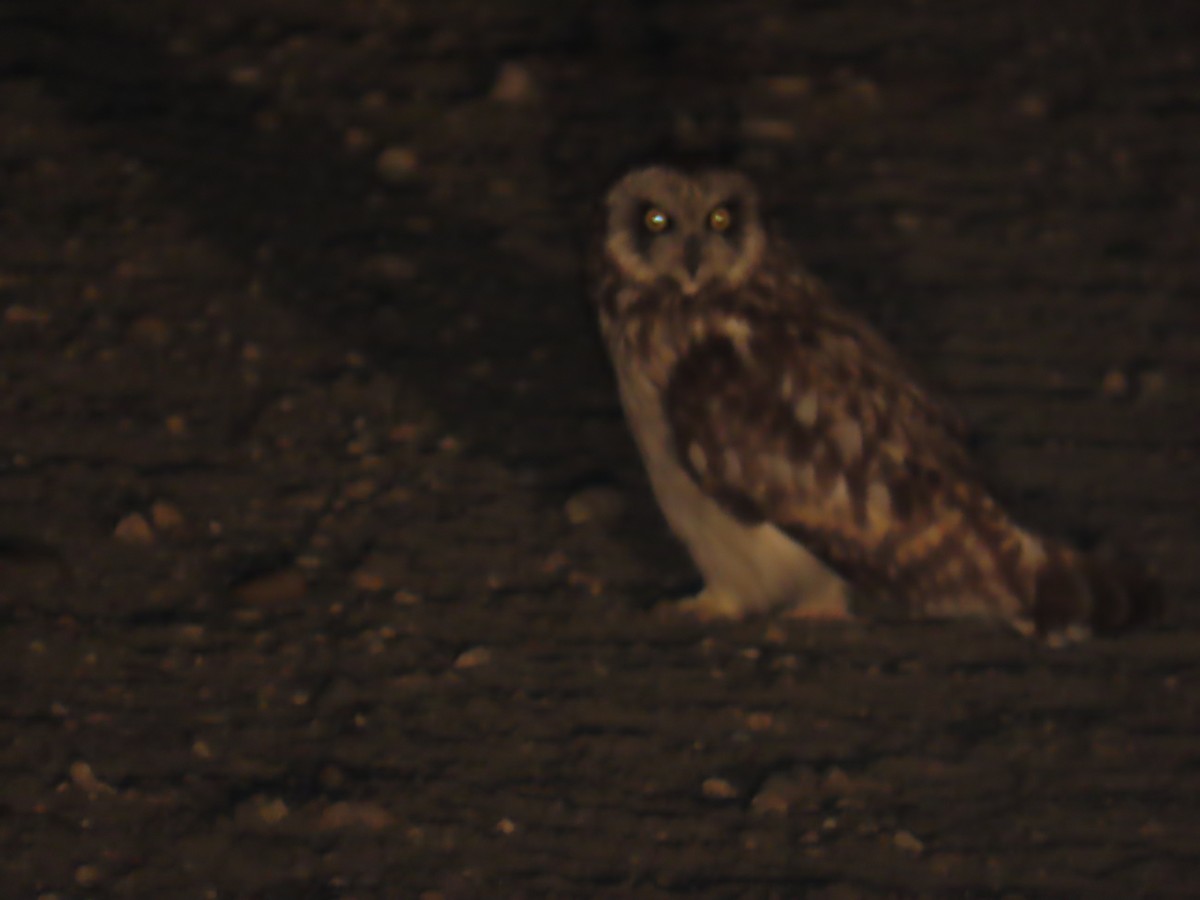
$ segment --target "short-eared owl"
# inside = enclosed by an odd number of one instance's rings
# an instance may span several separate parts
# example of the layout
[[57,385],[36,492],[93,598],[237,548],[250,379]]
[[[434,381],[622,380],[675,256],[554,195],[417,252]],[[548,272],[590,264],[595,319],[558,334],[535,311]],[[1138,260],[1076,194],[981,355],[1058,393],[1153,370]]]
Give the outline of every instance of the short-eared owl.
[[763,227],[757,193],[746,177],[731,171],[685,172],[658,166],[634,170],[614,184],[604,203],[605,229],[595,255],[594,295],[626,414],[663,513],[705,579],[705,590],[682,605],[703,616],[726,618],[788,605],[802,615],[845,615],[848,587],[892,600],[912,613],[934,616],[979,615],[1009,622],[1021,631],[1056,635],[1116,630],[1156,615],[1161,600],[1155,583],[1132,563],[1103,560],[1031,533],[1015,523],[989,494],[968,458],[957,418],[915,382],[897,355],[871,327],[839,306]]

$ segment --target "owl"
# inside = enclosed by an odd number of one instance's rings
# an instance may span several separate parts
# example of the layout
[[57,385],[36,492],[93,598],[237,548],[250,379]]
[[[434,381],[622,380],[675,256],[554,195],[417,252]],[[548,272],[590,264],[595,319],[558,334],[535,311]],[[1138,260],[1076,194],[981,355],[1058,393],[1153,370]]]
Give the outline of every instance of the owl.
[[850,596],[871,595],[908,614],[941,617],[977,616],[1008,623],[1021,632],[1062,639],[1118,630],[1155,617],[1162,603],[1156,582],[1135,562],[1087,554],[1020,527],[990,494],[969,457],[959,419],[919,384],[898,355],[868,324],[839,305],[762,224],[759,195],[745,175],[724,169],[690,172],[654,165],[632,171],[615,183],[604,201],[602,234],[593,252],[592,293],[627,419],[662,513],[704,577],[704,589],[679,607],[703,618],[735,618],[785,607],[798,616],[845,617]]

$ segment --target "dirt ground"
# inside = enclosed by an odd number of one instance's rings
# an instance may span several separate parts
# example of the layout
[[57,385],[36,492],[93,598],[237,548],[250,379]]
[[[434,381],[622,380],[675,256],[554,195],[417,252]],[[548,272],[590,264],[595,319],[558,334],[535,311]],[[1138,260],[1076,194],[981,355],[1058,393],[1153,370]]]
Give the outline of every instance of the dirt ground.
[[[782,3],[310,0],[0,0],[0,895],[53,898],[1200,896],[1200,6],[1191,1],[1054,0]],[[991,627],[865,619],[839,626],[771,619],[707,626],[655,616],[652,606],[695,585],[649,498],[582,289],[580,252],[596,196],[620,166],[670,148],[720,151],[765,183],[773,218],[841,297],[876,321],[965,412],[989,466],[1027,522],[1067,536],[1114,538],[1151,559],[1170,589],[1168,620],[1140,634],[1053,651]]]

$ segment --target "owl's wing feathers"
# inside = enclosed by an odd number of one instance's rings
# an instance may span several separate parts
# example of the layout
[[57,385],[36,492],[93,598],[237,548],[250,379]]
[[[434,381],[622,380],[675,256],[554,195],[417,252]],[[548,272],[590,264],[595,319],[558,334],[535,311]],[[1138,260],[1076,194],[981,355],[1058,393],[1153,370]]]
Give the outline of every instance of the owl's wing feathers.
[[915,384],[883,340],[852,317],[836,315],[820,319],[762,310],[713,318],[706,329],[691,329],[692,340],[680,351],[664,391],[664,409],[679,459],[701,486],[743,521],[768,521],[795,535],[837,567],[863,573],[880,568],[907,526],[928,523],[936,498],[958,496],[965,501],[985,498],[968,458],[959,421]]
[[[992,499],[969,462],[960,424],[914,382],[893,353],[868,327],[840,314],[818,321],[781,313],[743,310],[692,323],[678,349],[663,395],[664,411],[679,460],[692,477],[730,513],[746,523],[771,522],[861,585],[880,588],[915,606],[946,611],[938,597],[975,597],[1009,617],[1029,616],[1039,631],[1052,632],[1074,622],[1089,622],[1096,631],[1114,631],[1160,617],[1163,606],[1161,587],[1143,566],[1130,559],[1108,560],[1024,533]],[[956,557],[962,566],[945,565]]]

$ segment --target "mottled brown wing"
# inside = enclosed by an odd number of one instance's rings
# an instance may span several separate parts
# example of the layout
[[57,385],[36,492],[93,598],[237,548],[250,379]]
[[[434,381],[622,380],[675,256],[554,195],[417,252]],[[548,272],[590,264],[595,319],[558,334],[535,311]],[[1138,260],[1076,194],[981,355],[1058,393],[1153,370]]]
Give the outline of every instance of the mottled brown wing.
[[665,412],[680,460],[701,486],[744,521],[769,521],[801,538],[810,548],[841,569],[879,569],[885,561],[879,550],[929,521],[937,496],[970,489],[977,483],[962,442],[960,424],[916,386],[884,342],[856,320],[834,316],[820,318],[763,312],[717,317],[677,361],[664,394]]

